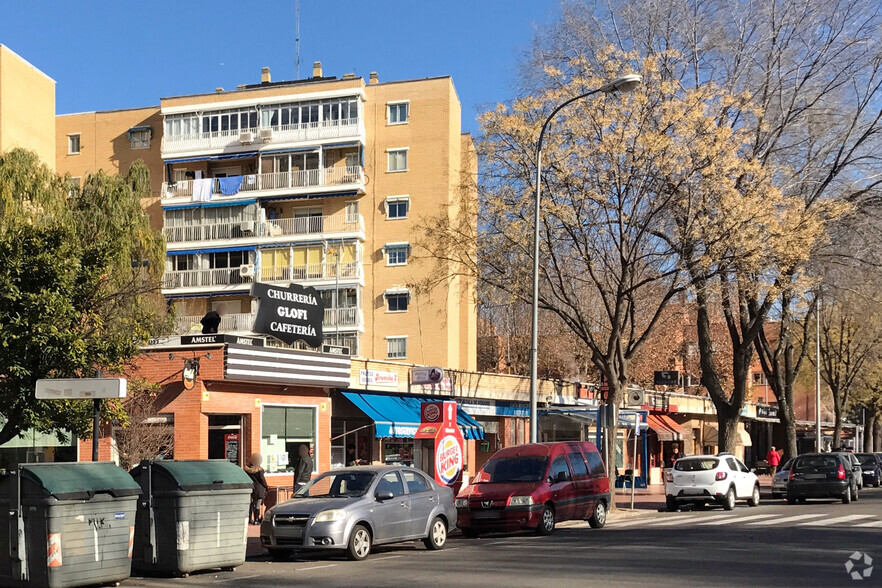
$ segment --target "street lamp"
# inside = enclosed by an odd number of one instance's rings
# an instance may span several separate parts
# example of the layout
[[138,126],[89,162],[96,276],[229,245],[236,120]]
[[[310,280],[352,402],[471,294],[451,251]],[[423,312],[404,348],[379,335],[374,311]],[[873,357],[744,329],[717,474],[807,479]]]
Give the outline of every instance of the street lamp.
[[530,443],[538,442],[537,386],[538,320],[539,260],[539,233],[541,181],[542,145],[546,130],[551,120],[561,109],[575,101],[586,98],[598,93],[630,92],[637,88],[642,82],[642,76],[635,74],[629,74],[610,81],[599,88],[580,95],[570,99],[557,106],[548,117],[541,128],[537,149],[536,176],[536,191],[534,215],[534,230],[532,284],[532,312],[531,335],[530,364]]

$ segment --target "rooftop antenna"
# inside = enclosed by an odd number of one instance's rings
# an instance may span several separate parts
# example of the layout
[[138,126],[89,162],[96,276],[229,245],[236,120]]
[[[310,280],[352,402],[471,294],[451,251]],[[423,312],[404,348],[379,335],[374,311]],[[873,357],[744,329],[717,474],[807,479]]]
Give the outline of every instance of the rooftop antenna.
[[296,79],[300,80],[300,65],[301,61],[300,52],[300,0],[295,0],[295,37],[296,67]]

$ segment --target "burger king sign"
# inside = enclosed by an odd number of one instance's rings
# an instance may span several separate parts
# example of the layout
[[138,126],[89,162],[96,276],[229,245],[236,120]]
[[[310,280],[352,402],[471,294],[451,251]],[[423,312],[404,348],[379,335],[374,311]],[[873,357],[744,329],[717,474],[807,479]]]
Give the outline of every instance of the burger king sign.
[[438,402],[422,402],[421,411],[421,424],[415,436],[416,439],[434,439],[434,466],[435,478],[440,484],[451,486],[459,480],[464,467],[464,441],[457,422],[457,402],[448,401]]
[[460,441],[453,435],[447,435],[436,441],[435,464],[436,479],[441,483],[445,485],[451,485],[457,480],[463,468],[463,453]]

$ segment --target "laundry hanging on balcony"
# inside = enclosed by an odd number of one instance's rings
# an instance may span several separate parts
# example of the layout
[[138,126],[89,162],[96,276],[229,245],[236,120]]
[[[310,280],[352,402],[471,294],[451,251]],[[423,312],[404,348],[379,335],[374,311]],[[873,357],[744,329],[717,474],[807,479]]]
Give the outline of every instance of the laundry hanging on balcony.
[[192,197],[192,201],[202,202],[206,202],[211,200],[214,179],[211,178],[193,179]]
[[243,183],[243,176],[231,176],[227,177],[222,177],[218,178],[219,190],[222,195],[234,195],[238,193]]

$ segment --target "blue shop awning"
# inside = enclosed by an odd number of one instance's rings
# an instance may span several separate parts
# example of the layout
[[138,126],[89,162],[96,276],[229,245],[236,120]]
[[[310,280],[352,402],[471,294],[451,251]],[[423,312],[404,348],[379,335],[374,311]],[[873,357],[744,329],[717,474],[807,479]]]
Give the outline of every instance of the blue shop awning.
[[[420,404],[425,401],[440,401],[445,399],[419,396],[380,394],[352,391],[342,391],[343,395],[370,418],[375,422],[375,436],[379,438],[392,437],[411,438],[415,435],[420,423]],[[457,413],[457,421],[465,439],[484,439],[484,433],[483,428],[477,421],[460,409]]]

